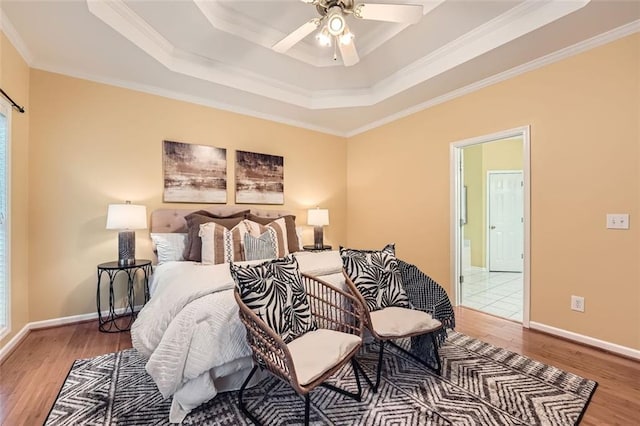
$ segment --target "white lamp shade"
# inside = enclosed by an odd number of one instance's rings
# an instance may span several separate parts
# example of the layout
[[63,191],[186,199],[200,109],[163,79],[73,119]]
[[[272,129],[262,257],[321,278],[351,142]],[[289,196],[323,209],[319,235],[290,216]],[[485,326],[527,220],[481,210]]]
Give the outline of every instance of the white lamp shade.
[[321,209],[317,208],[308,210],[308,217],[307,224],[314,226],[322,226],[329,225],[329,214],[328,209]]
[[108,207],[106,229],[125,230],[143,229],[147,228],[147,219],[146,206],[129,204],[110,204]]

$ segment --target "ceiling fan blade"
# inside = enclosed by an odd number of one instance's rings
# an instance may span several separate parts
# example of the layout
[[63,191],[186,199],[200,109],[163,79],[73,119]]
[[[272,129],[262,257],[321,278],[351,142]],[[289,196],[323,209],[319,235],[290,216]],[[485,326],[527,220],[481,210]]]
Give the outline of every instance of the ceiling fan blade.
[[345,66],[350,66],[354,65],[359,62],[359,58],[353,39],[348,43],[344,44],[338,41],[339,47],[343,61]]
[[283,53],[287,51],[294,45],[299,42],[312,32],[317,29],[320,23],[320,19],[314,18],[299,27],[291,33],[275,44],[272,48],[275,51],[279,53]]
[[380,4],[364,3],[359,3],[354,6],[353,11],[353,15],[358,18],[368,20],[374,20],[391,22],[408,23],[413,24],[418,22],[423,17],[423,5]]

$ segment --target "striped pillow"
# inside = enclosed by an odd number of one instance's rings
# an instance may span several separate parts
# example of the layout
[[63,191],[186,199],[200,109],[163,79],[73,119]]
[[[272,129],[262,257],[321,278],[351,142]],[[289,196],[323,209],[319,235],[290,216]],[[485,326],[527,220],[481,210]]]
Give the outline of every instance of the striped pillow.
[[284,257],[290,253],[288,246],[287,226],[284,218],[280,218],[265,225],[249,220],[244,219],[244,222],[251,235],[257,238],[261,236],[265,232],[270,230],[274,233],[274,237],[276,241],[277,250],[276,251],[276,257]]
[[270,230],[257,237],[255,237],[248,233],[244,234],[244,257],[246,261],[268,259],[272,259],[277,257],[277,244],[275,238],[275,231]]
[[244,252],[243,243],[245,234],[249,233],[249,229],[244,220],[230,230],[214,222],[210,222],[201,224],[199,233],[202,243],[202,263],[215,264],[225,263],[244,260]]

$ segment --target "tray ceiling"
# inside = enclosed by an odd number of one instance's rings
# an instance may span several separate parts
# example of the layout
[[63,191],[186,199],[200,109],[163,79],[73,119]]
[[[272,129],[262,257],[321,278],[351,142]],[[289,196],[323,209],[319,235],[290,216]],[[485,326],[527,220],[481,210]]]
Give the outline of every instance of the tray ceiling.
[[32,67],[118,85],[341,135],[350,135],[409,112],[432,104],[549,60],[595,45],[599,36],[602,42],[640,30],[640,2],[595,0],[412,0],[387,0],[370,2],[422,5],[423,17],[415,25],[359,20],[347,15],[348,24],[354,34],[360,61],[349,68],[333,58],[333,49],[319,46],[313,32],[286,53],[275,52],[271,46],[304,23],[319,16],[314,5],[294,0],[230,1],[194,0],[133,1],[129,0],[25,1],[2,0],[2,28]]

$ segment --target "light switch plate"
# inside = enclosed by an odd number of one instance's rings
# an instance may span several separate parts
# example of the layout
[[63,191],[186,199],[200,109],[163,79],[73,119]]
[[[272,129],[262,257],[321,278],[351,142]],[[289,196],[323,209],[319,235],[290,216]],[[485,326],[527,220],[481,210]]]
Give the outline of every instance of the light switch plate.
[[629,229],[629,214],[607,214],[607,229]]

